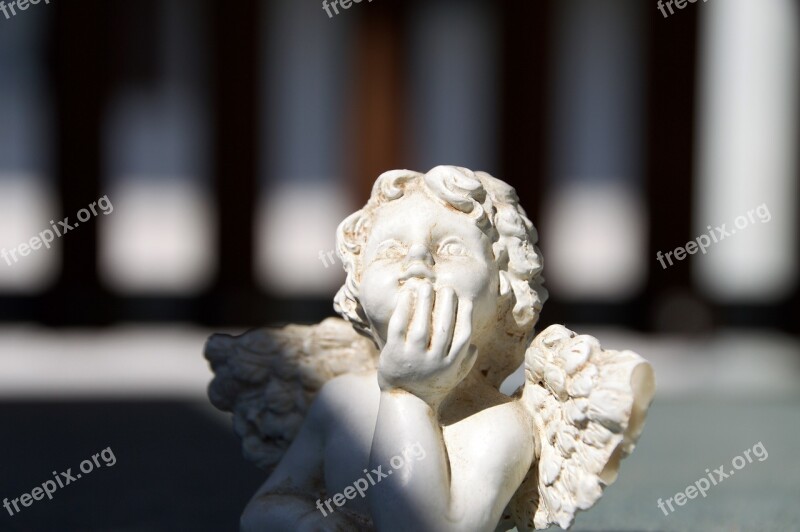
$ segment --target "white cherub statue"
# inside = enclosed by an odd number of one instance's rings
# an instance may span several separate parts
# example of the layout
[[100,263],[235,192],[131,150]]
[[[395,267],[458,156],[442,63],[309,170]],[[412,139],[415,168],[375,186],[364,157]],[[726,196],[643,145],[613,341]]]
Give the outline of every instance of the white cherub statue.
[[[425,174],[404,170],[390,171],[378,177],[366,207],[347,218],[337,229],[337,252],[348,275],[333,306],[346,321],[331,318],[318,325],[256,330],[239,337],[214,335],[205,349],[216,375],[208,394],[219,409],[233,412],[236,431],[243,439],[245,454],[270,474],[242,515],[242,531],[378,530],[383,531],[459,531],[530,530],[571,525],[577,511],[589,509],[616,478],[620,460],[633,450],[655,389],[651,365],[632,351],[604,351],[595,339],[554,324],[534,338],[534,327],[546,297],[536,231],[520,206],[514,188],[486,173],[442,165]],[[502,394],[498,388],[524,362],[525,382],[513,397]]]

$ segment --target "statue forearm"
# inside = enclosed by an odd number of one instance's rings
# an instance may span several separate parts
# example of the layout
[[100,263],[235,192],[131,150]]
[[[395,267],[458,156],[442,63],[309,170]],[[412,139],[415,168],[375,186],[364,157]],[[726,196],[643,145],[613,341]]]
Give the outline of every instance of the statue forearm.
[[[368,496],[372,516],[379,530],[457,530],[451,514],[452,507],[448,456],[441,430],[436,414],[430,406],[421,399],[407,392],[396,390],[382,393],[370,458],[370,468],[387,472],[392,475],[370,489]],[[403,467],[394,468],[398,457],[412,446],[422,447],[425,463],[418,467],[407,460]],[[436,523],[429,522],[431,518],[436,519]],[[386,471],[391,462],[393,468]]]

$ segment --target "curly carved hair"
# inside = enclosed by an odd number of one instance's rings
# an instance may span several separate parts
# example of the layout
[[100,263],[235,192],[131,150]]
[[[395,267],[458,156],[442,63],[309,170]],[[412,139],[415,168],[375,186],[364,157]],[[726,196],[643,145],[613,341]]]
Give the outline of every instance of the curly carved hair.
[[[422,191],[435,201],[452,207],[468,216],[491,241],[494,258],[499,271],[499,292],[502,300],[506,300],[506,327],[504,332],[525,347],[532,336],[535,325],[547,296],[543,284],[541,255],[535,244],[538,238],[536,230],[520,205],[514,188],[486,173],[453,166],[438,166],[425,174],[407,170],[396,170],[385,172],[376,180],[369,200],[363,208],[346,218],[337,228],[337,252],[346,272],[346,280],[334,299],[334,309],[359,332],[375,340],[359,299],[359,286],[362,268],[362,252],[368,239],[376,212],[382,205],[401,198],[407,193]],[[506,374],[514,370],[521,360],[521,351],[507,364],[488,369],[491,373]]]

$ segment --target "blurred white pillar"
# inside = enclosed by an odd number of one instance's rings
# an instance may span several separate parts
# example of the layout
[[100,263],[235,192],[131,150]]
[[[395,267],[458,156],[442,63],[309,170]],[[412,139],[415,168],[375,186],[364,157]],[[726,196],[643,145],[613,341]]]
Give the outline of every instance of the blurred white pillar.
[[[53,193],[51,128],[52,124],[52,109],[45,68],[46,64],[45,47],[49,27],[45,17],[32,11],[12,20],[0,19],[0,158],[0,251],[5,250],[9,259],[0,259],[0,290],[5,293],[29,293],[44,290],[56,277],[60,268],[61,252],[60,242],[55,241],[50,249],[40,248],[22,258],[15,252],[20,244],[27,243],[40,232],[50,227],[49,221],[59,215],[57,199]],[[9,252],[13,249],[18,260],[14,262]]]
[[18,249],[21,244],[29,245],[32,238],[37,236],[42,231],[50,229],[50,220],[55,218],[58,211],[58,203],[50,188],[50,182],[38,174],[13,174],[0,171],[0,251],[3,255],[0,259],[0,290],[4,293],[29,293],[43,290],[56,279],[61,263],[61,239],[54,240],[49,249],[41,246],[38,250],[26,250],[27,256],[21,256]]
[[560,0],[556,3],[551,94],[554,102],[550,117],[552,163],[543,214],[542,245],[545,256],[548,285],[559,298],[617,300],[636,294],[645,281],[647,224],[642,193],[644,121],[643,93],[644,89],[644,3],[632,0],[600,2],[593,0]]
[[409,143],[414,153],[413,168],[423,172],[442,164],[451,164],[496,173],[497,164],[500,66],[499,34],[496,7],[486,2],[467,2],[451,0],[421,2],[415,5],[410,22],[410,75],[411,101],[408,127]]
[[[735,233],[713,246],[706,256],[693,261],[693,272],[701,288],[714,299],[725,301],[768,301],[778,299],[792,289],[797,279],[798,244],[797,221],[798,76],[800,65],[798,3],[793,0],[724,0],[701,5],[701,36],[700,119],[698,139],[699,155],[695,217],[698,236],[726,222],[726,229]],[[754,222],[747,215],[763,204],[771,217],[753,216]],[[741,216],[747,217],[747,225],[740,219],[738,228],[734,221]]]
[[344,280],[341,263],[319,258],[335,248],[335,229],[352,208],[343,179],[347,154],[351,153],[348,122],[347,94],[352,76],[350,35],[356,10],[369,9],[367,4],[352,4],[350,9],[330,18],[318,3],[293,0],[278,0],[268,4],[263,22],[265,39],[263,72],[265,103],[262,124],[264,131],[262,191],[256,217],[256,279],[273,293],[289,296],[331,296]]
[[140,83],[127,83],[113,96],[106,125],[106,167],[109,178],[102,191],[114,205],[114,211],[100,220],[99,261],[102,280],[115,291],[128,294],[190,294],[200,292],[211,280],[215,270],[216,215],[209,191],[210,133],[205,77],[199,58],[206,57],[202,20],[193,4],[184,0],[167,0],[160,9],[160,31],[164,45],[159,51],[159,60],[163,68],[163,76],[144,86]]

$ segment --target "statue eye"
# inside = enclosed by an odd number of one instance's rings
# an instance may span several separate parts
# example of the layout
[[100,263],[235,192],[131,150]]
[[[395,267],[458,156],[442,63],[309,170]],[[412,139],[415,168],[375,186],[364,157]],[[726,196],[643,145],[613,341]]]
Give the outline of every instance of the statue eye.
[[457,240],[447,240],[441,244],[437,253],[438,255],[443,256],[467,256],[468,252],[466,246],[461,242]]
[[406,253],[406,249],[400,242],[392,240],[382,243],[379,247],[376,253],[376,258],[381,259],[395,260],[405,257]]

